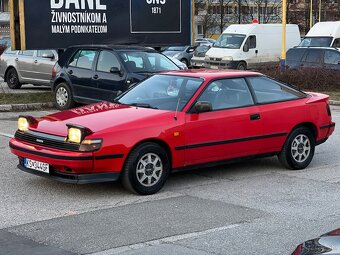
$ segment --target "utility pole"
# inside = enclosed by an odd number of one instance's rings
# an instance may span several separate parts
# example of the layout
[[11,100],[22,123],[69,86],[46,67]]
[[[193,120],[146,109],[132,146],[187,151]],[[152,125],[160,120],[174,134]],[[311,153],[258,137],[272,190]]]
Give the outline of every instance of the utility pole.
[[241,24],[241,0],[238,0],[238,23]]
[[285,71],[286,53],[286,20],[287,4],[286,0],[282,0],[282,46],[281,59],[280,63],[281,67],[281,71]]

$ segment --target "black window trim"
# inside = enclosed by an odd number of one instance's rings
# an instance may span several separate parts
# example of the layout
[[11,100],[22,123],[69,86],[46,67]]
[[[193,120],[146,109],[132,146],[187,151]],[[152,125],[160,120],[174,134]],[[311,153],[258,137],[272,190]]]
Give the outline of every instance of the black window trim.
[[[77,49],[76,49],[69,59],[67,63],[66,68],[73,67],[71,68],[76,68],[84,70],[89,70],[94,71],[94,65],[96,62],[96,60],[98,56],[99,49],[87,48],[79,48]],[[70,63],[71,61],[74,57],[79,51],[85,51],[83,50],[91,51],[95,51],[95,56],[93,60],[92,65],[90,69],[76,66],[70,66]],[[77,62],[78,64],[78,59]]]

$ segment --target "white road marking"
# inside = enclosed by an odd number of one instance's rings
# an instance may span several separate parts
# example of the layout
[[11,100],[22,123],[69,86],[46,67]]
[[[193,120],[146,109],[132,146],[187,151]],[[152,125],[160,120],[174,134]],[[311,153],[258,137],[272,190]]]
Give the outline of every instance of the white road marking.
[[12,138],[15,136],[13,135],[0,132],[0,136],[9,137],[7,138]]
[[131,245],[123,246],[114,248],[99,252],[88,254],[89,255],[114,255],[133,250],[135,250],[150,246],[154,246],[159,245],[165,243],[172,243],[178,241],[185,240],[183,239],[195,238],[212,233],[229,229],[235,228],[240,226],[240,224],[233,224],[225,226],[202,231],[189,233],[185,234],[172,236],[159,239],[142,243],[138,243]]

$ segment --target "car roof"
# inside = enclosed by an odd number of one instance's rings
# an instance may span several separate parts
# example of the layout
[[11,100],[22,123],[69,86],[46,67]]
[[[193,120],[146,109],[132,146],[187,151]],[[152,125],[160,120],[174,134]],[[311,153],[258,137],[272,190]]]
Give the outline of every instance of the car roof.
[[332,47],[328,47],[312,46],[308,47],[298,46],[300,47],[295,47],[288,50],[303,49],[309,49],[314,50],[318,49],[329,50],[334,50],[340,52],[340,49],[338,48]]
[[250,71],[236,70],[224,70],[204,69],[190,69],[188,70],[171,71],[165,72],[163,72],[160,74],[178,75],[190,77],[200,78],[207,79],[228,78],[245,77],[263,75],[260,73]]
[[69,47],[69,48],[90,49],[108,49],[120,51],[122,50],[135,51],[155,52],[157,52],[157,51],[151,48],[133,45],[74,45]]

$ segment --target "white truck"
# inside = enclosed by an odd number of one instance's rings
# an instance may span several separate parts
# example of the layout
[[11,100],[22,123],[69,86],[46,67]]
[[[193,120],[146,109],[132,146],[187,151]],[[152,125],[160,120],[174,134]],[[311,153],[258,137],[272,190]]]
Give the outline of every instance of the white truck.
[[[239,69],[244,70],[249,68],[253,68],[264,63],[268,63],[273,62],[278,63],[282,50],[282,24],[233,24],[228,27],[221,35],[217,41],[213,46],[205,55],[205,67],[213,69]],[[286,49],[288,49],[298,45],[301,40],[298,26],[293,24],[286,24]]]
[[324,22],[319,22],[317,23],[311,28],[302,41],[299,46],[302,47],[333,47],[340,48],[340,21],[328,21]]

